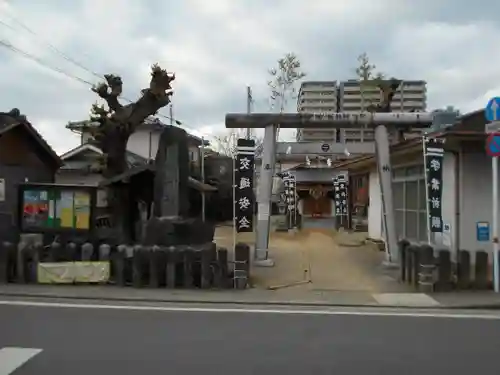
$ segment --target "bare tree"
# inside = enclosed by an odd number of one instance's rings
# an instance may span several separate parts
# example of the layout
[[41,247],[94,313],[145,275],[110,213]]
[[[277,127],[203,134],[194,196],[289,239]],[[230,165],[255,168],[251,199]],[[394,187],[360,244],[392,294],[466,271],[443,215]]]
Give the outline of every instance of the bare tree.
[[[228,131],[222,134],[214,136],[211,143],[215,151],[219,152],[220,154],[232,157],[236,151],[236,145],[237,139],[242,138],[246,138],[246,129],[228,129]],[[256,146],[256,154],[259,155],[262,148],[263,138],[253,134],[250,138],[255,140]]]
[[[268,85],[271,91],[270,99],[271,109],[275,110],[279,109],[279,113],[283,113],[288,103],[288,99],[296,99],[296,83],[305,77],[307,74],[301,71],[301,63],[297,56],[293,53],[286,53],[283,58],[278,59],[276,68],[272,68],[268,71],[272,78],[268,81]],[[276,137],[279,138],[279,128],[278,126]]]
[[293,53],[288,53],[282,58],[278,59],[277,64],[277,68],[273,68],[269,69],[269,73],[271,76],[271,80],[267,82],[272,94],[270,95],[271,105],[273,109],[279,108],[280,113],[284,111],[289,99],[292,99],[296,97],[296,83],[305,77],[307,74],[301,71],[301,63],[297,56]]
[[97,144],[101,148],[105,155],[103,175],[108,178],[122,173],[127,169],[126,158],[126,146],[131,134],[150,116],[156,114],[158,110],[170,103],[170,98],[173,93],[170,83],[175,79],[175,75],[168,73],[157,64],[152,67],[150,84],[148,88],[141,90],[141,97],[135,102],[124,105],[120,103],[119,98],[122,92],[123,84],[121,77],[110,74],[105,76],[106,81],[95,86],[92,90],[106,101],[108,108],[98,104],[93,104],[91,111],[91,120],[98,123],[97,127],[93,128],[93,136]]
[[[175,78],[175,74],[169,74],[157,64],[152,66],[149,87],[141,90],[141,96],[137,101],[124,105],[120,103],[119,98],[122,92],[123,84],[121,77],[110,74],[104,76],[106,81],[95,86],[92,90],[105,100],[108,108],[103,105],[93,104],[91,111],[91,120],[99,125],[92,128],[93,136],[97,145],[104,153],[102,174],[108,178],[121,174],[127,170],[126,154],[127,144],[130,137],[136,130],[148,117],[156,114],[158,110],[170,103],[170,98],[173,93],[171,83]],[[130,228],[132,219],[128,209],[130,198],[126,190],[118,188],[109,188],[108,193],[108,200],[116,233],[116,240],[121,241],[128,241],[131,236]]]

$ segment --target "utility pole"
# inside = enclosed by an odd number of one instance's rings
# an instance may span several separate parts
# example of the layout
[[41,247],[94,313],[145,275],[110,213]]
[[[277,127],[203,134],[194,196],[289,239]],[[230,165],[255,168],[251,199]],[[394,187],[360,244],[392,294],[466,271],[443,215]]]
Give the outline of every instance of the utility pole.
[[[251,107],[253,99],[252,98],[252,94],[251,87],[249,86],[247,86],[247,114],[250,114],[251,112]],[[251,139],[251,128],[247,128],[246,133],[246,137],[247,139]]]
[[[202,137],[201,152],[201,173],[202,183],[205,184],[205,160],[204,162],[205,154],[205,139],[206,138]],[[205,190],[203,190],[202,193],[202,221],[205,222],[206,218],[206,199]]]
[[172,126],[174,124],[173,111],[173,107],[172,103],[170,103],[169,108],[170,125]]

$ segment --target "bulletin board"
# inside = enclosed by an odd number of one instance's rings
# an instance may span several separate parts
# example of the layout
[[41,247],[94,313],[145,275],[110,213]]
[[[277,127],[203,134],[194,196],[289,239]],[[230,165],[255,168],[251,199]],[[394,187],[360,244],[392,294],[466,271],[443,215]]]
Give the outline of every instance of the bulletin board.
[[93,207],[95,207],[96,192],[95,188],[76,185],[38,184],[24,184],[19,186],[19,225],[22,232],[36,232],[40,233],[49,232],[63,232],[65,231],[86,232],[90,231],[94,226],[93,219]]

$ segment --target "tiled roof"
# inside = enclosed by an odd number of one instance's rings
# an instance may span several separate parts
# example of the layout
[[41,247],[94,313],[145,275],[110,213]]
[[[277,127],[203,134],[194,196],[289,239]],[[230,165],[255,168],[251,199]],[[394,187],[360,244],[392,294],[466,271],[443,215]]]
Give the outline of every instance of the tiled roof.
[[[99,152],[102,153],[102,151],[92,143],[86,143],[81,145],[74,149],[67,152],[60,157],[64,160],[69,159],[77,155],[82,152],[87,151]],[[131,168],[148,164],[148,159],[143,157],[142,156],[127,150],[126,152],[126,156],[128,167]]]
[[20,114],[19,110],[14,109],[9,112],[0,112],[0,135],[8,132],[20,126],[24,127],[24,128],[33,138],[41,148],[54,163],[58,167],[62,165],[62,161],[57,154],[43,137],[24,116]]

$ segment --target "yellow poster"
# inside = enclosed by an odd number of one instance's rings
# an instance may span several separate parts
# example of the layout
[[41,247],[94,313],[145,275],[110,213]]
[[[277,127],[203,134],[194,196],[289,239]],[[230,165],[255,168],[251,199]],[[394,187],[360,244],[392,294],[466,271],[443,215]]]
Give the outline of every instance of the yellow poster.
[[88,193],[79,192],[75,192],[74,199],[75,203],[75,207],[90,207],[90,197]]
[[90,225],[90,197],[88,193],[76,192],[74,201],[75,213],[75,229],[89,229]]
[[74,228],[74,212],[73,205],[74,201],[73,196],[73,192],[63,191],[61,193],[61,198],[58,203],[60,206],[60,226],[63,228]]

